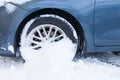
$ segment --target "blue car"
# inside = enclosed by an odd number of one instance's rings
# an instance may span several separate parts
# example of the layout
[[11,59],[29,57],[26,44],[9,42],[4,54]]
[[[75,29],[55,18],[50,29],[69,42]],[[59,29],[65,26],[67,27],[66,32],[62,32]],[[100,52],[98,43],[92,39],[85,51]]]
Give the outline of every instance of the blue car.
[[5,4],[0,7],[0,55],[9,56],[13,56],[15,57],[20,56],[20,46],[21,46],[20,42],[23,41],[24,43],[24,40],[20,37],[24,35],[23,32],[26,33],[26,37],[30,40],[27,45],[31,46],[33,50],[37,50],[41,49],[44,45],[43,41],[44,42],[46,41],[49,43],[56,42],[61,40],[66,36],[70,38],[68,39],[72,40],[72,42],[77,44],[76,53],[76,55],[80,55],[84,53],[104,52],[119,52],[120,50],[120,0],[69,0],[30,0],[25,3],[21,4],[13,2],[5,2]]

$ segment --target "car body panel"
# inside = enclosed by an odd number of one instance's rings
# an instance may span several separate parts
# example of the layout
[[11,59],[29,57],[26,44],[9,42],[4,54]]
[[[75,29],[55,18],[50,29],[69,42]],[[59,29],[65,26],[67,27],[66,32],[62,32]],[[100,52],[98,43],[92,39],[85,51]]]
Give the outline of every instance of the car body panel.
[[[11,5],[15,7],[17,9],[12,13],[8,13],[5,6],[0,7],[0,13],[1,11],[0,16],[0,54],[3,55],[11,55],[9,54],[14,55],[16,54],[12,51],[14,51],[14,48],[10,49],[10,46],[14,47],[14,41],[16,30],[19,25],[17,24],[17,19],[19,23],[23,20],[22,15],[19,15],[20,14],[27,12],[23,9],[19,8],[14,5],[10,4],[12,3],[8,3],[5,5]],[[17,13],[18,15],[16,15]],[[16,21],[14,21],[15,19]],[[14,26],[13,24],[14,22]],[[12,26],[14,27],[11,27]]]
[[59,1],[53,0],[33,0],[33,1],[22,5],[18,5],[18,6],[23,8],[31,13],[36,11],[40,9],[51,8],[55,8],[63,10],[73,15],[79,22],[83,27],[82,28],[84,29],[84,33],[86,41],[87,47],[86,45],[86,50],[89,51],[94,51],[95,49],[93,41],[94,41],[93,38],[93,25],[94,27],[93,22],[94,6],[94,0],[78,0],[74,1],[66,0],[57,0]]
[[[14,49],[15,41],[15,35],[18,28],[20,24],[25,18],[26,17],[32,13],[42,9],[51,8],[56,8],[67,12],[74,16],[78,21],[83,29],[85,38],[85,45],[86,43],[85,50],[87,52],[96,52],[113,51],[118,51],[120,48],[120,46],[112,46],[106,43],[106,45],[102,46],[103,45],[98,45],[97,41],[98,42],[100,42],[96,39],[99,37],[95,37],[98,35],[96,31],[98,30],[99,31],[96,26],[97,26],[96,22],[98,21],[99,17],[100,16],[94,15],[98,12],[97,10],[100,10],[95,8],[96,4],[95,5],[96,0],[63,0],[33,0],[29,2],[27,2],[21,5],[10,2],[5,5],[9,4],[15,6],[15,11],[11,12],[13,13],[8,13],[6,10],[5,6],[0,7],[0,40],[0,52],[2,55],[4,51],[6,54],[10,54],[15,55]],[[13,50],[9,49],[9,46],[13,46]],[[96,9],[97,12],[95,14],[95,9]],[[8,50],[10,53],[7,52]],[[94,34],[96,33],[97,35]]]
[[111,0],[96,0],[95,13],[95,35],[94,33],[95,37],[95,45],[98,46],[120,46],[120,35],[119,37],[120,31],[120,0],[115,0],[117,1]]

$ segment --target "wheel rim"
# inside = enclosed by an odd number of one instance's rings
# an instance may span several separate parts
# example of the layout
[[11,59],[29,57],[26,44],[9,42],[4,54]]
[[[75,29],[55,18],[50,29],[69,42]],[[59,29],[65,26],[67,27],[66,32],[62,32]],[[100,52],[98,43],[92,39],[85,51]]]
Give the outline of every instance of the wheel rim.
[[28,43],[27,41],[27,46],[28,46],[34,50],[38,50],[42,48],[46,45],[47,45],[51,43],[57,42],[65,38],[66,36],[65,32],[63,30],[56,26],[51,24],[42,24],[44,25],[40,25],[36,27],[28,34],[27,39]]

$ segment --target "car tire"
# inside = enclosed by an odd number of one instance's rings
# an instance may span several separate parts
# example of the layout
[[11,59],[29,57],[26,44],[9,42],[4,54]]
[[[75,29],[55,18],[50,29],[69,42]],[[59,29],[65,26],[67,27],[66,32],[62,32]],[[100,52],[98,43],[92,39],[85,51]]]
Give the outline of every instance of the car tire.
[[[48,42],[55,42],[59,41],[65,37],[68,37],[75,45],[76,43],[76,50],[75,50],[77,54],[78,48],[79,39],[76,31],[72,25],[73,24],[71,24],[65,19],[57,15],[51,14],[43,14],[45,15],[40,15],[38,18],[38,16],[34,18],[27,22],[22,32],[21,36],[20,47],[25,46],[26,46],[25,39],[28,40],[28,39],[32,39],[33,42],[28,41],[27,44],[28,45],[32,47],[32,49],[37,50],[41,49],[44,45],[44,43],[42,46],[42,41],[43,43],[45,39],[45,41],[48,40]],[[41,45],[37,46],[36,47],[37,43],[41,43]],[[33,36],[30,35],[35,35]]]

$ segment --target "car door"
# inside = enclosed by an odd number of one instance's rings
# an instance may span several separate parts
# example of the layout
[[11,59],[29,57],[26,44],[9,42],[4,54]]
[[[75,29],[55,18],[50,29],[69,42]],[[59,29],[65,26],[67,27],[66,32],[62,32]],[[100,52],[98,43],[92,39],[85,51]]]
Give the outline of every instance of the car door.
[[94,30],[94,35],[95,45],[98,46],[119,46],[120,44],[120,0],[96,0],[95,6],[95,10],[94,23],[95,21]]

